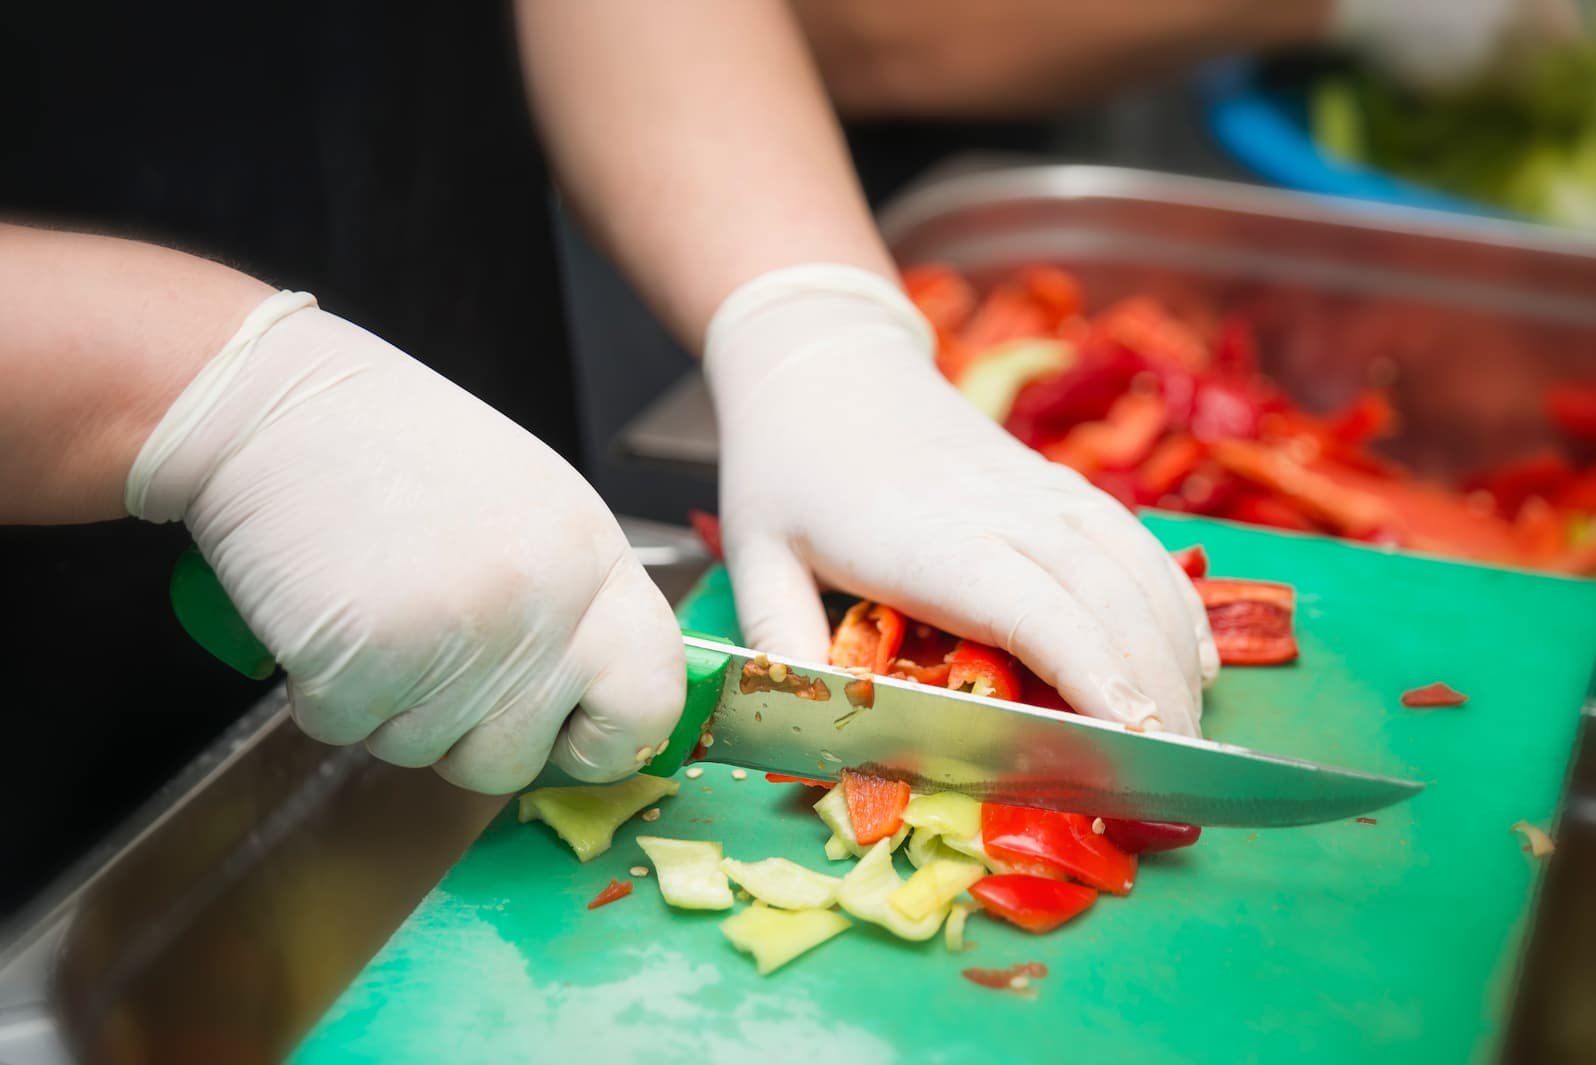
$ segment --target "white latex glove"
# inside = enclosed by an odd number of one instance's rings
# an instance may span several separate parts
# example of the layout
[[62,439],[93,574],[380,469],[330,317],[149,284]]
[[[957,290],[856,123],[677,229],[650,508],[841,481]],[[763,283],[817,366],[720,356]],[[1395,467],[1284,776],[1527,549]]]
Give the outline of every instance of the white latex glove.
[[1501,62],[1531,55],[1550,44],[1577,38],[1582,28],[1576,0],[1337,0],[1333,21],[1333,37],[1362,52],[1387,73],[1417,88],[1441,91],[1461,85]]
[[317,308],[308,294],[279,293],[261,304],[183,392],[144,445],[127,478],[128,511],[155,522],[183,519],[249,626],[287,670],[294,717],[309,735],[335,745],[363,740],[377,757],[404,766],[431,765],[457,785],[489,793],[508,793],[530,782],[547,760],[584,781],[629,774],[668,735],[682,706],[685,655],[672,614],[596,493],[566,461],[510,420],[379,338]]
[[759,649],[824,661],[829,635],[815,580],[886,603],[940,628],[1012,651],[1085,714],[1189,735],[1198,733],[1203,680],[1217,674],[1218,660],[1196,592],[1162,547],[1124,508],[1069,469],[1046,461],[976,411],[933,369],[931,328],[902,293],[882,277],[849,267],[821,264],[775,271],[747,284],[725,300],[708,329],[704,367],[716,406],[722,450],[721,507],[724,546],[746,640]]

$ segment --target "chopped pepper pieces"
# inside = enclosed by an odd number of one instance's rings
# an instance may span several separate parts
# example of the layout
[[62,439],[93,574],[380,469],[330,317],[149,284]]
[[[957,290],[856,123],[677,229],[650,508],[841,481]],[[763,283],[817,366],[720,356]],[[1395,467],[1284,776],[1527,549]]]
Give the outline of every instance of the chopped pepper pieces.
[[888,675],[903,643],[905,622],[902,615],[892,608],[862,600],[849,609],[834,633],[829,655],[830,664],[844,668],[864,668],[878,674]]
[[1290,586],[1269,582],[1228,579],[1198,578],[1193,581],[1206,608],[1213,637],[1222,663],[1228,665],[1268,665],[1285,663],[1298,658],[1298,648],[1292,629],[1294,593]]
[[934,913],[944,913],[955,898],[987,874],[985,868],[974,860],[962,858],[937,858],[918,868],[914,874],[888,897],[889,904],[910,920],[924,919]]
[[664,797],[677,795],[679,788],[678,781],[640,775],[616,783],[600,785],[540,788],[523,794],[518,798],[518,820],[523,823],[540,820],[548,824],[572,849],[580,861],[586,862],[610,849],[616,829],[635,814]]
[[735,948],[753,956],[759,975],[766,975],[851,927],[850,922],[839,913],[826,909],[784,911],[757,904],[721,922],[720,929]]
[[587,904],[586,908],[591,911],[630,895],[633,889],[633,883],[630,879],[623,881],[612,878],[607,886],[603,889]]
[[728,877],[755,898],[771,906],[786,910],[825,909],[835,904],[840,879],[812,871],[783,858],[775,857],[748,864],[728,858],[721,861],[721,869]]
[[969,891],[986,911],[1032,933],[1044,933],[1054,929],[1083,912],[1096,900],[1098,891],[1080,884],[1024,874],[1003,874],[986,877],[973,885]]
[[900,938],[917,941],[932,938],[941,926],[946,908],[916,919],[908,918],[888,901],[903,884],[893,867],[891,842],[884,840],[875,845],[843,879],[838,895],[838,902],[845,911],[862,920],[879,925]]
[[860,846],[868,846],[893,836],[903,827],[902,815],[911,798],[909,785],[905,782],[881,778],[851,770],[843,770],[841,774],[842,790],[846,800],[849,817],[857,841]]
[[1020,697],[1020,683],[1019,666],[1013,656],[1002,650],[970,640],[961,640],[951,656],[947,687],[953,689],[1002,700],[1015,701]]
[[1446,708],[1462,706],[1468,701],[1468,696],[1440,682],[1436,682],[1404,692],[1401,698],[1402,705],[1411,708]]
[[[870,848],[859,842],[850,814],[844,787],[830,789],[827,794],[814,804],[813,808],[824,824],[833,832],[826,844],[826,856],[833,860],[839,860],[848,856],[863,857]],[[911,831],[907,825],[901,825],[889,840],[894,851],[908,836]]]
[[709,910],[730,909],[735,903],[726,875],[720,867],[723,857],[720,843],[639,836],[636,840],[654,866],[661,893],[667,904],[680,909]]
[[1055,879],[1068,877],[1117,895],[1127,895],[1134,884],[1137,860],[1102,835],[1092,832],[1093,818],[1079,814],[987,803],[982,806],[982,840],[988,855],[1017,872]]

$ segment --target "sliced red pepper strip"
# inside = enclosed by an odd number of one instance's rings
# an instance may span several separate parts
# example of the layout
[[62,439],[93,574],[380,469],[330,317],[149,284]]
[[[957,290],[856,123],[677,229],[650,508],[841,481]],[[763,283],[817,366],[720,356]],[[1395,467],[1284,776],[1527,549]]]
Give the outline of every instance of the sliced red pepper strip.
[[1204,548],[1200,545],[1194,545],[1172,552],[1175,561],[1190,578],[1202,578],[1207,575],[1209,563]]
[[1311,532],[1318,528],[1315,522],[1286,499],[1277,496],[1255,491],[1247,491],[1238,495],[1222,512],[1226,518],[1251,524],[1294,531]]
[[1093,333],[1142,356],[1157,365],[1195,373],[1205,370],[1209,362],[1207,347],[1188,327],[1173,317],[1157,301],[1145,296],[1132,296],[1098,312],[1092,323]]
[[830,664],[845,668],[864,668],[881,675],[888,675],[904,640],[905,624],[902,614],[890,607],[862,600],[849,609],[834,633],[829,655]]
[[1094,818],[1078,814],[988,803],[982,806],[982,840],[987,853],[1018,872],[1057,879],[1069,877],[1117,895],[1127,895],[1135,882],[1136,859],[1090,828]]
[[902,815],[910,800],[910,788],[906,782],[881,778],[851,770],[843,770],[841,775],[844,794],[857,841],[866,846],[890,837],[902,827]]
[[1157,445],[1141,465],[1138,474],[1140,488],[1152,503],[1164,496],[1175,491],[1185,479],[1196,471],[1206,453],[1204,445],[1187,433],[1177,432],[1168,436]]
[[1193,581],[1207,610],[1210,627],[1222,663],[1226,665],[1271,665],[1293,661],[1298,655],[1298,646],[1292,632],[1294,590],[1288,585],[1249,580],[1204,578]]
[[1017,274],[1017,278],[1034,301],[1046,309],[1052,317],[1054,330],[1063,322],[1080,314],[1083,309],[1084,301],[1081,286],[1074,276],[1055,266],[1048,264],[1036,264],[1020,268]]
[[816,787],[829,789],[835,786],[835,782],[818,780],[811,778],[778,773],[766,772],[765,779],[771,783],[795,783],[810,787]]
[[1119,848],[1129,854],[1155,853],[1187,847],[1196,843],[1202,833],[1199,826],[1180,823],[1104,818],[1104,835]]
[[902,272],[901,278],[903,286],[910,299],[938,331],[952,333],[963,327],[976,308],[976,294],[969,282],[948,264],[930,263],[909,267]]
[[1046,336],[1051,332],[1052,318],[1047,308],[1038,303],[1023,287],[1008,283],[990,292],[959,332],[958,339],[964,345],[977,349],[986,349],[1013,339]]
[[[1098,892],[1090,887],[1070,882],[1023,874],[1000,874],[983,878],[970,887],[970,893],[985,911],[1032,933],[1046,933],[1084,912],[1096,900]],[[1010,986],[1006,980],[1003,985],[987,984],[983,986]]]
[[985,690],[981,693],[991,698],[1014,701],[1020,697],[1020,681],[1014,657],[1006,652],[974,641],[962,640],[957,646],[949,663],[950,669],[946,686],[956,690],[969,691],[979,686]]
[[1324,429],[1329,437],[1342,444],[1360,445],[1389,435],[1397,425],[1396,413],[1388,395],[1383,390],[1365,389],[1346,408],[1327,419]]
[[1325,522],[1336,531],[1352,535],[1366,533],[1394,524],[1394,518],[1386,502],[1378,497],[1337,483],[1319,472],[1310,470],[1283,452],[1267,445],[1241,440],[1224,440],[1213,443],[1210,454],[1225,468],[1236,475],[1277,493],[1314,518]]
[[613,878],[607,886],[603,889],[587,904],[586,908],[590,911],[609,904],[631,894],[633,889],[633,883],[630,879],[623,881]]
[[1087,473],[1099,470],[1123,470],[1134,466],[1146,458],[1162,434],[1168,422],[1167,409],[1163,399],[1156,395],[1128,393],[1116,400],[1103,420],[1077,425],[1060,442],[1041,448],[1045,457]]
[[1556,385],[1546,392],[1545,401],[1548,415],[1558,429],[1573,440],[1586,444],[1596,445],[1596,384],[1570,384]]
[[1441,682],[1436,682],[1431,684],[1412,689],[1402,694],[1401,699],[1403,706],[1411,708],[1446,708],[1464,705],[1468,700],[1468,696]]
[[711,556],[718,561],[724,561],[720,522],[718,516],[696,509],[690,509],[688,515],[691,526]]

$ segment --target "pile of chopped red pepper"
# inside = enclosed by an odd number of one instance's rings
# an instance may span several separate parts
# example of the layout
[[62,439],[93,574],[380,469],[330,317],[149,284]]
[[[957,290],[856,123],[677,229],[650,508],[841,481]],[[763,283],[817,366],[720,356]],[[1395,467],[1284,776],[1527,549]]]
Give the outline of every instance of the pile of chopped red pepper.
[[1260,372],[1255,333],[1240,317],[1205,330],[1181,321],[1151,297],[1130,297],[1089,314],[1078,281],[1057,266],[1037,265],[1020,269],[982,296],[953,268],[934,264],[913,267],[903,274],[908,293],[937,329],[939,368],[950,381],[1024,443],[1077,470],[1130,507],[1153,507],[1305,532],[1316,532],[1478,561],[1575,573],[1596,571],[1596,385],[1563,384],[1547,395],[1547,415],[1567,445],[1448,485],[1423,482],[1370,446],[1395,430],[1398,416],[1385,392],[1368,389],[1344,410],[1322,416],[1310,414]]

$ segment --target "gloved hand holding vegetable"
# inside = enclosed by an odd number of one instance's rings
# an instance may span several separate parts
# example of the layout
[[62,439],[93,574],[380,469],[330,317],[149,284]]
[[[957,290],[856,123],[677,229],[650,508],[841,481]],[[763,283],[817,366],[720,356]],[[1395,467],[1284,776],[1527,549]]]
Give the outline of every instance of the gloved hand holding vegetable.
[[1142,727],[1197,734],[1203,681],[1218,668],[1203,609],[1190,584],[1159,545],[1124,508],[1073,472],[1044,460],[971,407],[933,368],[930,327],[892,282],[860,268],[821,264],[781,269],[749,282],[725,300],[708,329],[704,367],[715,399],[722,443],[721,513],[725,548],[744,632],[754,647],[823,660],[830,635],[817,595],[816,580],[899,607],[914,618],[1013,652],[1085,714]]
[[1362,52],[1385,73],[1416,88],[1442,91],[1454,88],[1500,64],[1531,58],[1546,47],[1578,38],[1582,25],[1576,0],[1337,0],[1331,31],[1338,40]]

